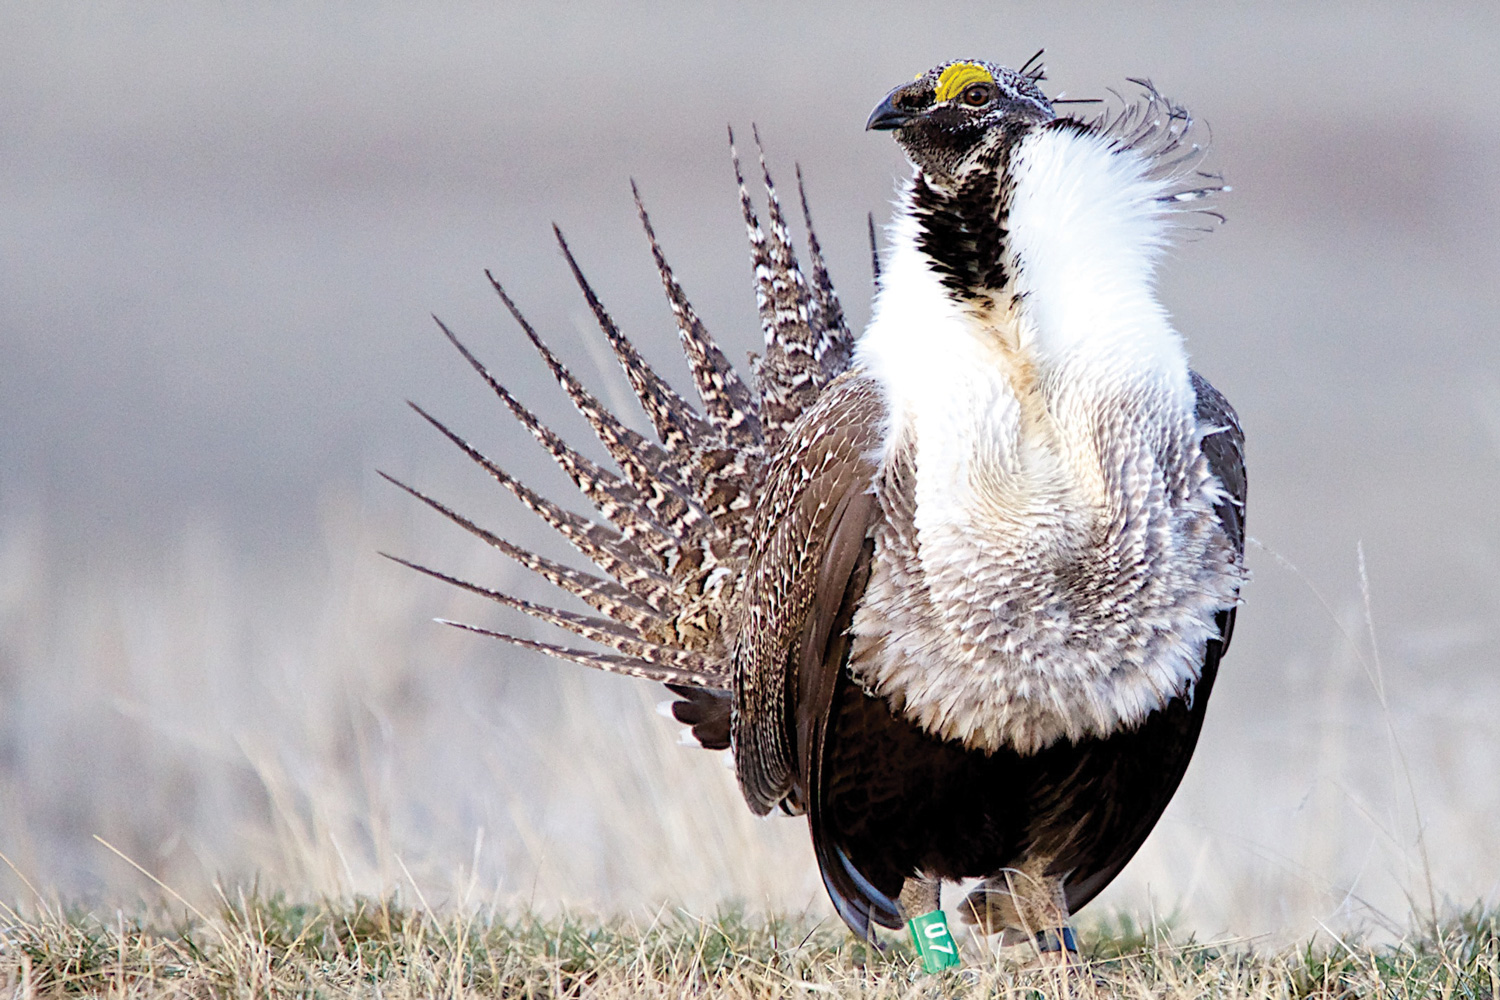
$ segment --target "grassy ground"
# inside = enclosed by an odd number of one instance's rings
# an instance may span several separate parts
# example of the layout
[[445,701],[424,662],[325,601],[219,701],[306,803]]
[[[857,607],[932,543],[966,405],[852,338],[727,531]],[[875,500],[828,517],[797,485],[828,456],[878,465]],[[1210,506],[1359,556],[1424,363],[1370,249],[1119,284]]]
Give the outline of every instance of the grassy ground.
[[[706,919],[665,912],[649,923],[564,916],[434,914],[425,908],[372,900],[306,905],[241,893],[222,897],[219,912],[106,916],[48,908],[31,917],[0,909],[0,994],[19,998],[68,994],[118,997],[373,996],[641,997],[699,995],[765,998],[821,994],[860,997],[1043,997],[1060,995],[1056,973],[1024,966],[1025,954],[985,955],[971,948],[964,971],[925,976],[904,941],[879,952],[856,942],[839,926],[806,918],[754,919],[730,912]],[[1102,997],[1500,997],[1500,915],[1475,911],[1396,943],[1377,945],[1328,938],[1280,951],[1179,941],[1125,923],[1090,929],[1083,943],[1087,973],[1073,980],[1072,994]]]

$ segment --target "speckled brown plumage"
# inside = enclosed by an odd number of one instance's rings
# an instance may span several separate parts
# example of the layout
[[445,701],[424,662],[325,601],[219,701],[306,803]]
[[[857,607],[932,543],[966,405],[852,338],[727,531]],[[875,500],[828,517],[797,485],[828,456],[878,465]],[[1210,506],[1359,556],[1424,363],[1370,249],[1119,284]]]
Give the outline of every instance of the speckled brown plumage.
[[567,264],[659,439],[653,443],[625,426],[557,358],[500,283],[491,277],[493,288],[619,469],[619,475],[586,458],[538,419],[445,325],[439,328],[517,420],[530,432],[601,514],[602,524],[568,511],[522,484],[424,408],[416,411],[607,575],[604,579],[546,560],[490,533],[437,500],[397,481],[397,485],[555,585],[581,598],[605,617],[590,618],[526,601],[410,563],[414,568],[616,650],[616,655],[569,648],[468,626],[517,644],[603,669],[682,684],[696,693],[684,702],[683,714],[692,716],[695,704],[714,717],[703,730],[707,743],[717,746],[728,727],[728,692],[733,686],[734,623],[744,618],[743,573],[757,537],[751,527],[767,454],[848,364],[852,341],[813,231],[799,172],[799,188],[813,261],[812,281],[804,277],[763,155],[761,161],[771,225],[769,239],[761,228],[743,179],[739,183],[768,348],[753,389],[741,379],[703,324],[668,263],[637,191],[637,208],[704,411],[700,413],[659,376],[614,322],[559,231],[556,235]]

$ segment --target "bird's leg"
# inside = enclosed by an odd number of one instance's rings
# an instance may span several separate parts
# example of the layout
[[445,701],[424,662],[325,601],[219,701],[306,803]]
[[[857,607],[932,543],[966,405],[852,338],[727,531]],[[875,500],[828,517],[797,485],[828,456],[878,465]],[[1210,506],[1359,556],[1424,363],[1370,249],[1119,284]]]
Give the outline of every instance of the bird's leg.
[[1047,873],[1051,858],[1031,858],[1016,871],[1007,873],[1012,898],[1021,928],[1030,936],[1037,951],[1040,966],[1065,968],[1076,963],[1076,945],[1069,921],[1063,878]]
[[905,879],[898,901],[904,918],[910,920],[941,908],[941,881],[921,874]]
[[[1019,929],[1020,923],[1012,897],[1009,881],[1005,875],[998,875],[984,880],[967,895],[960,910],[960,919],[965,923],[977,927],[984,935],[993,935]],[[1007,939],[1001,943],[1008,944],[1017,943],[1009,939],[1011,935],[1007,934]]]
[[899,899],[898,905],[925,971],[930,974],[961,965],[959,948],[948,927],[946,917],[941,908],[941,880],[921,872],[905,879]]
[[1076,945],[1070,928],[1063,879],[1047,872],[1050,862],[1049,858],[1031,858],[1018,868],[1010,869],[981,883],[966,898],[962,916],[965,922],[977,925],[986,934],[1003,933],[1002,943],[1007,945],[1030,941],[1037,951],[1040,964],[1044,966],[1067,966],[1076,962]]

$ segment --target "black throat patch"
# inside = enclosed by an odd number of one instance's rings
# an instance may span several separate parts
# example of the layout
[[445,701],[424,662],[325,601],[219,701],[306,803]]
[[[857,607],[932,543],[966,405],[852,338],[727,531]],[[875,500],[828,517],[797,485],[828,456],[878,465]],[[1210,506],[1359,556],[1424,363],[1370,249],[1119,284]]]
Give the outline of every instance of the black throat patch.
[[927,254],[946,289],[965,298],[977,298],[1007,290],[1011,280],[1008,270],[1008,216],[1013,186],[1004,165],[1009,160],[1010,144],[1006,143],[987,152],[950,187],[936,186],[920,173],[915,180],[911,198],[911,212],[918,224],[917,247]]

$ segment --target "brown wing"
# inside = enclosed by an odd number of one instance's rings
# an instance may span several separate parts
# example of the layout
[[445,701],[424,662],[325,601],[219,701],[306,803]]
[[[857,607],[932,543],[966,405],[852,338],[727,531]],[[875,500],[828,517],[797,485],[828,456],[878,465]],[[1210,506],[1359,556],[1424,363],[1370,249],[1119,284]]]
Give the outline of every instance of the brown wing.
[[867,377],[852,371],[833,382],[798,420],[769,460],[762,494],[757,499],[752,531],[755,547],[747,567],[744,620],[737,641],[734,666],[735,710],[732,725],[736,767],[742,792],[752,809],[761,815],[782,804],[804,805],[816,747],[821,740],[841,662],[830,662],[827,654],[848,586],[877,508],[870,490],[875,468],[870,455],[880,443],[886,412],[878,387]]

